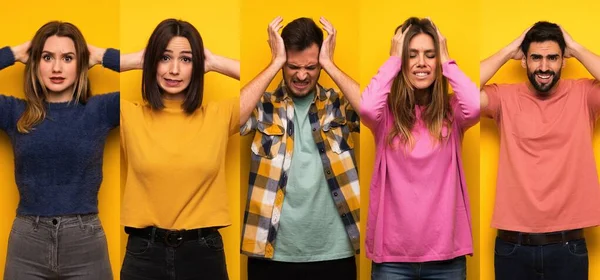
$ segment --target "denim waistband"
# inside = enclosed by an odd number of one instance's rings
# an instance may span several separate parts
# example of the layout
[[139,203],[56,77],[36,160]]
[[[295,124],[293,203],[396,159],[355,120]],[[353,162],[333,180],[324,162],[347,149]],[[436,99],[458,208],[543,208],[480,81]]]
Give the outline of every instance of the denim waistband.
[[63,228],[68,227],[79,226],[83,227],[83,225],[87,223],[99,221],[98,214],[85,214],[83,215],[76,215],[54,216],[25,216],[19,215],[15,218],[34,223],[34,227],[43,226],[57,228]]

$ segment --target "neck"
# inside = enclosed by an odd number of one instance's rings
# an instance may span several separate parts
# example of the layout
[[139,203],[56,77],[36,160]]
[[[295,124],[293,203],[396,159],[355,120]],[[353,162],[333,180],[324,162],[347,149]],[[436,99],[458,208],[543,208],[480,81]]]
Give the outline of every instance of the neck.
[[185,94],[183,93],[171,94],[167,93],[163,93],[162,95],[163,99],[168,100],[177,101],[181,101],[185,100]]
[[414,93],[415,97],[415,101],[416,105],[419,105],[421,106],[428,105],[430,102],[431,97],[430,99],[431,93],[430,95],[429,89],[416,89]]
[[61,92],[55,92],[49,91],[47,96],[46,97],[46,101],[49,103],[62,103],[71,101],[73,98],[73,92],[72,87]]
[[553,95],[558,89],[558,88],[561,81],[560,78],[553,86],[551,89],[546,92],[542,92],[535,89],[531,83],[528,83],[528,87],[530,91],[535,93],[535,95],[541,98],[547,98]]

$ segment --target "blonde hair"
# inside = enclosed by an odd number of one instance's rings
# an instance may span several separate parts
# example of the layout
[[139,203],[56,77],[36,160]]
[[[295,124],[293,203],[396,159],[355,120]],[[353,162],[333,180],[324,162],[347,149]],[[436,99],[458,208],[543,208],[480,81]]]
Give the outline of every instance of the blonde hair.
[[[412,38],[419,34],[427,34],[433,39],[435,47],[436,58],[436,63],[435,80],[428,89],[428,103],[421,117],[427,127],[430,134],[435,141],[439,141],[443,140],[442,130],[444,126],[447,126],[449,136],[452,120],[452,113],[450,105],[450,97],[448,94],[448,81],[442,74],[442,69],[440,59],[439,39],[435,28],[429,20],[412,17],[407,20],[395,30],[398,32],[404,32],[410,26],[404,37],[402,55],[402,62],[409,62],[409,44]],[[388,144],[392,146],[393,140],[396,136],[400,137],[401,142],[411,148],[414,147],[414,138],[411,132],[414,127],[416,120],[415,108],[416,104],[415,90],[409,80],[409,71],[408,67],[402,67],[398,74],[393,81],[390,93],[388,97],[388,103],[394,119],[393,126],[388,135]]]
[[46,118],[46,107],[44,103],[47,99],[48,91],[46,87],[43,83],[39,72],[39,68],[41,57],[46,40],[52,36],[67,37],[73,40],[76,52],[77,60],[77,70],[78,76],[73,86],[73,101],[81,103],[86,103],[91,96],[89,81],[88,77],[89,59],[90,54],[83,36],[77,27],[70,23],[55,21],[47,23],[38,30],[32,39],[30,49],[28,50],[29,58],[25,68],[25,84],[24,86],[26,102],[26,107],[24,112],[17,123],[17,128],[20,133],[28,133]]

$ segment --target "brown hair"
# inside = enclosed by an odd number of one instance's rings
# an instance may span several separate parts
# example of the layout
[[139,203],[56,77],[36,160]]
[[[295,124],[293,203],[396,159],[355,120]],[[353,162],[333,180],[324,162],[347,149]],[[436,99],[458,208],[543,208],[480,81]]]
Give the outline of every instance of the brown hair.
[[24,112],[17,123],[17,128],[20,133],[28,133],[38,124],[46,118],[46,106],[44,103],[47,99],[48,92],[46,87],[43,83],[39,71],[39,67],[42,54],[46,40],[51,36],[66,37],[70,38],[74,43],[77,59],[77,70],[78,76],[73,86],[73,100],[80,103],[86,103],[91,96],[89,81],[88,77],[89,59],[90,54],[83,36],[79,29],[71,23],[54,21],[45,24],[37,31],[32,40],[30,49],[28,50],[29,58],[26,64],[25,71],[25,84],[24,86],[26,102],[26,107]]
[[302,51],[308,48],[314,44],[316,44],[320,51],[323,40],[323,32],[311,18],[298,18],[287,24],[283,29],[281,35],[286,51],[290,50],[295,51]]
[[[419,34],[426,34],[433,38],[435,48],[437,68],[435,72],[436,78],[432,84],[428,89],[428,103],[421,117],[428,129],[431,136],[437,141],[443,140],[442,129],[445,125],[450,132],[452,120],[452,112],[450,106],[450,98],[448,94],[448,81],[442,74],[442,69],[440,59],[439,39],[435,28],[428,19],[421,19],[414,17],[410,17],[403,24],[396,28],[396,33],[400,28],[402,33],[410,26],[409,30],[407,31],[403,41],[402,60],[405,63],[409,61],[409,44],[413,37]],[[394,120],[394,124],[388,136],[388,144],[392,145],[394,137],[399,136],[402,142],[412,148],[414,144],[414,139],[411,132],[416,121],[415,108],[416,103],[415,90],[409,80],[409,71],[408,67],[402,67],[393,82],[390,93],[388,97],[388,103],[393,115]]]
[[192,71],[191,80],[186,90],[185,97],[182,107],[187,114],[191,114],[201,106],[203,97],[204,79],[204,50],[202,38],[196,28],[188,22],[174,19],[166,19],[160,23],[155,29],[149,39],[144,56],[144,61],[142,81],[142,97],[150,106],[154,110],[162,110],[165,106],[162,99],[162,92],[156,78],[158,64],[170,41],[174,37],[178,36],[186,38],[190,43],[192,50]]

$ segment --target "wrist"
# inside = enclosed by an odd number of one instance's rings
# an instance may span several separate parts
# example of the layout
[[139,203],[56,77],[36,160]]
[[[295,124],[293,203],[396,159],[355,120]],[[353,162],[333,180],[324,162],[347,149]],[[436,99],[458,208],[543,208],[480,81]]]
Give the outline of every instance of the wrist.
[[326,60],[328,61],[320,62],[321,67],[327,72],[329,72],[332,68],[336,67],[334,62],[330,60]]
[[12,53],[15,60],[16,61],[20,61],[21,57],[21,55],[18,49],[19,48],[14,47],[10,47],[10,49]]
[[577,43],[573,43],[571,46],[567,46],[565,50],[565,52],[569,51],[571,55],[572,56],[578,59],[579,59],[579,55],[586,49],[583,46]]
[[447,55],[441,55],[440,62],[442,65],[446,63],[451,60]]
[[204,65],[205,67],[204,72],[207,73],[213,71],[214,71],[214,66],[213,68],[214,63],[210,60],[209,59],[205,59],[205,63]]
[[276,67],[281,68],[285,65],[286,61],[286,58],[274,58],[273,60],[272,58],[271,65],[274,66],[278,66]]
[[107,49],[99,49],[97,53],[96,52],[95,57],[94,59],[96,63],[94,64],[102,64],[103,62],[104,56],[106,53]]
[[516,46],[513,44],[512,44],[508,46],[502,49],[501,48],[500,54],[502,58],[503,62],[507,62],[521,51],[520,46],[521,45]]

